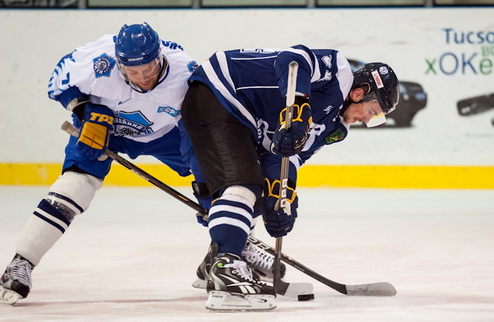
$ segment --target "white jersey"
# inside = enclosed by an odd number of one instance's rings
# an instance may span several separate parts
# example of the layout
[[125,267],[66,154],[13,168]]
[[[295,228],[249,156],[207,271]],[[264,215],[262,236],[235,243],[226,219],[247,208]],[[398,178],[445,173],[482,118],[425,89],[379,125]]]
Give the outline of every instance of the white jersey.
[[105,35],[96,41],[82,46],[63,58],[54,70],[48,86],[48,97],[61,102],[66,108],[70,101],[82,93],[88,96],[91,102],[104,105],[113,110],[115,114],[115,119],[112,134],[140,142],[148,142],[163,136],[176,126],[181,117],[181,106],[186,92],[188,88],[187,81],[197,64],[176,43],[168,41],[161,41],[161,52],[168,65],[158,84],[153,90],[142,93],[133,89],[127,83],[118,68],[115,52],[115,35]]

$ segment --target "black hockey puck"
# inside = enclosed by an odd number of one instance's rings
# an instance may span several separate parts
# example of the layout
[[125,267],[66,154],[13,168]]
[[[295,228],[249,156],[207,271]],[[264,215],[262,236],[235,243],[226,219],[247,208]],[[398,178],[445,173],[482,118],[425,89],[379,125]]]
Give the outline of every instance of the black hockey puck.
[[315,298],[314,294],[301,294],[303,295],[298,295],[298,301],[306,301],[313,300]]

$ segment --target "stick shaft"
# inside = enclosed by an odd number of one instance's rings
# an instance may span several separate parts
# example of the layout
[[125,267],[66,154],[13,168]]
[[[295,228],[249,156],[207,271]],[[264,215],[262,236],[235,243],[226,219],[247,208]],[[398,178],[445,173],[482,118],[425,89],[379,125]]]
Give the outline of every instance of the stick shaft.
[[[286,111],[284,129],[288,130],[291,126],[293,114],[293,105],[295,101],[296,83],[298,68],[298,62],[293,61],[289,64],[288,71],[286,103]],[[288,211],[287,207],[290,207],[286,200],[288,187],[289,157],[282,157],[280,177],[280,183],[279,198],[278,202],[275,206],[275,210],[284,209],[285,213]],[[278,292],[283,284],[280,275],[280,271],[282,248],[282,241],[283,237],[277,237],[276,240],[275,255],[275,259],[273,267],[273,282],[275,289]]]
[[[293,105],[295,101],[296,84],[296,80],[298,71],[298,62],[293,61],[289,64],[288,73],[287,89],[286,102],[286,111],[284,129],[287,130],[291,127],[291,125],[293,114]],[[279,202],[275,205],[275,210],[286,209],[287,206],[286,201],[288,185],[289,159],[288,157],[282,157],[280,179]]]

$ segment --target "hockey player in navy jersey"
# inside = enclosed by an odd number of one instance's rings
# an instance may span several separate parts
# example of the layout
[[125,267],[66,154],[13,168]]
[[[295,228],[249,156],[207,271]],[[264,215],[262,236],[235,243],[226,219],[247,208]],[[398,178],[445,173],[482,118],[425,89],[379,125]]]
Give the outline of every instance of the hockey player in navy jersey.
[[[393,70],[385,63],[369,63],[353,74],[347,60],[338,51],[329,49],[311,50],[301,44],[285,50],[248,49],[217,52],[194,72],[182,108],[183,121],[191,140],[209,191],[215,199],[209,213],[208,227],[212,242],[212,247],[198,270],[198,279],[203,279],[210,294],[206,307],[221,310],[223,301],[234,295],[247,298],[247,307],[253,309],[270,309],[275,307],[273,286],[263,282],[249,270],[242,252],[245,248],[247,239],[254,226],[255,217],[261,214],[267,230],[272,237],[284,236],[292,230],[297,216],[298,197],[296,191],[297,171],[319,148],[345,140],[352,122],[365,122],[369,127],[385,122],[385,115],[395,109],[399,96],[398,80]],[[287,90],[288,66],[291,61],[298,61],[299,67],[296,82],[296,96],[292,124],[288,130],[283,129]],[[290,206],[288,211],[273,209],[278,200],[280,170],[282,157],[290,157],[288,199]]]
[[[22,232],[16,248],[16,255],[2,276],[0,291],[0,302],[12,304],[28,295],[32,286],[31,271],[66,231],[74,218],[87,210],[96,192],[101,186],[110,169],[112,158],[102,159],[104,149],[125,153],[133,159],[140,155],[152,155],[182,176],[193,174],[198,182],[203,181],[189,141],[184,139],[181,122],[181,106],[188,87],[187,81],[197,64],[177,43],[159,39],[157,32],[146,23],[122,26],[118,35],[106,35],[95,41],[78,48],[60,60],[49,81],[48,94],[50,98],[61,103],[73,116],[74,125],[81,130],[79,138],[71,137],[65,150],[66,154],[61,175],[51,187],[47,195],[38,205]],[[204,208],[210,206],[206,195],[199,199]]]

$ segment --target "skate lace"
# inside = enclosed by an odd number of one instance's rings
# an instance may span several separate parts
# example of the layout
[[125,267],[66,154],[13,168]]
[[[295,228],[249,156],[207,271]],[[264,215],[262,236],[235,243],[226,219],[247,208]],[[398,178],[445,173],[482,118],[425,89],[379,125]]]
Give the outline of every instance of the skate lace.
[[267,270],[271,270],[272,266],[274,262],[274,257],[269,254],[262,251],[257,248],[248,242],[248,246],[244,250],[242,254],[245,260],[251,265],[257,268]]
[[31,274],[32,268],[31,264],[26,260],[17,260],[19,261],[15,261],[8,266],[9,270],[9,274],[12,280],[16,280],[24,285],[26,285],[30,287],[32,286]]
[[232,273],[237,274],[244,279],[250,282],[257,283],[257,284],[260,282],[253,278],[252,272],[250,268],[248,267],[246,262],[238,260],[235,260],[233,263],[225,265],[225,267],[231,267],[232,269]]

